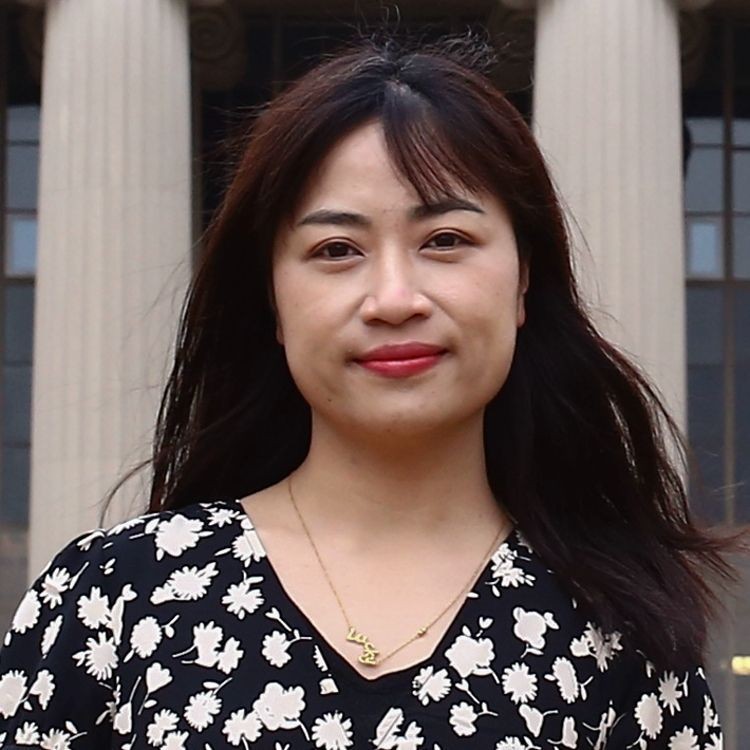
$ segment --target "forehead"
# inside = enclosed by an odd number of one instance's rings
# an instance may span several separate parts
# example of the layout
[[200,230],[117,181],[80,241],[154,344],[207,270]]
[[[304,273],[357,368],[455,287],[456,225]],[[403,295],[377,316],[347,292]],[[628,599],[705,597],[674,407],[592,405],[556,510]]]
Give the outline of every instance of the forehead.
[[[355,129],[340,139],[327,153],[308,178],[295,207],[292,223],[311,210],[323,207],[339,207],[341,203],[353,208],[355,204],[368,203],[374,208],[405,210],[424,202],[413,184],[399,170],[390,154],[383,129],[379,121],[372,121]],[[455,179],[446,174],[441,179],[441,191],[430,196],[430,203],[449,198],[492,199],[488,195],[467,190]]]

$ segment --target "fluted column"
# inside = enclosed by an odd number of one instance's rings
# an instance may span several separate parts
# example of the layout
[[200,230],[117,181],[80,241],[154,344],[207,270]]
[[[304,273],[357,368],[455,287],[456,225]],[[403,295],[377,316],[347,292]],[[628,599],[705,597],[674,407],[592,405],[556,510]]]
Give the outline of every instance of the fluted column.
[[[678,6],[673,0],[525,0],[503,0],[509,6],[537,7],[534,104],[533,117],[535,134],[547,158],[560,191],[571,212],[577,274],[596,322],[605,335],[636,356],[665,396],[670,410],[683,428],[686,420],[686,387],[681,129],[681,95]],[[706,5],[706,0],[685,0],[685,8]]]
[[[39,234],[34,356],[29,575],[35,575],[54,551],[76,534],[99,523],[100,499],[124,470],[148,454],[160,392],[164,384],[180,303],[189,279],[191,238],[190,107],[188,9],[184,0],[48,0],[46,8],[43,78],[39,210]],[[144,503],[143,480],[113,507],[112,523]]]

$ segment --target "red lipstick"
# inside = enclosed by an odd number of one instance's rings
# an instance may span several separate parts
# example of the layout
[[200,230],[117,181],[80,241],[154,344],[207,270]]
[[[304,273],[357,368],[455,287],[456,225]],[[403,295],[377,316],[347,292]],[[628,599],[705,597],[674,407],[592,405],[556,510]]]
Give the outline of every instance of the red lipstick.
[[407,343],[385,345],[369,350],[355,360],[359,365],[378,374],[388,377],[406,377],[429,369],[438,362],[446,350],[442,347],[421,342],[405,342]]

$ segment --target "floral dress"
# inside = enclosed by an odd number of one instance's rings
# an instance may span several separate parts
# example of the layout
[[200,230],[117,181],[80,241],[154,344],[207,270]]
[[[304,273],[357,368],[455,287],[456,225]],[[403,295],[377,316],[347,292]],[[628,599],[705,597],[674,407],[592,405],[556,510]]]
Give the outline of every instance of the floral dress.
[[266,555],[261,539],[239,501],[223,499],[140,516],[109,529],[93,529],[72,539],[54,557],[22,598],[0,650],[0,748],[214,750],[231,747],[277,750],[369,748],[423,750],[547,750],[554,748],[706,750],[723,746],[719,719],[701,664],[682,672],[660,671],[617,632],[606,632],[583,614],[517,528],[497,548],[431,656],[410,667],[367,680],[334,649],[287,594]]

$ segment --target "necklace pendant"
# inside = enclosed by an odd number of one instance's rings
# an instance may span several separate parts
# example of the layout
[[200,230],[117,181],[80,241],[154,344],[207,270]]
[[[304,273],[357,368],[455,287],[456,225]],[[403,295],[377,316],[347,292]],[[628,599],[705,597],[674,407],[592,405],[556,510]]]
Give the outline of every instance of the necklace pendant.
[[361,645],[363,650],[358,659],[359,662],[370,666],[378,665],[377,656],[379,652],[374,646],[368,637],[361,633],[358,633],[352,625],[349,629],[346,640]]

